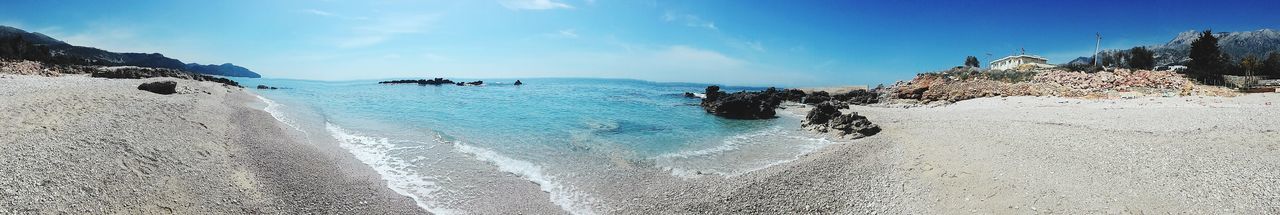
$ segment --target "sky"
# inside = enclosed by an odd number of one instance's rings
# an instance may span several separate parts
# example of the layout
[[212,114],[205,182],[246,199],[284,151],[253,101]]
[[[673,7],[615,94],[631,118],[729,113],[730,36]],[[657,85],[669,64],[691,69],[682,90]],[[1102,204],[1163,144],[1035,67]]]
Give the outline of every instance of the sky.
[[1165,43],[1180,32],[1209,28],[1219,31],[1250,31],[1265,28],[1280,29],[1280,1],[1004,1],[982,0],[948,1],[898,0],[874,1],[635,0],[460,0],[448,1],[370,0],[280,0],[154,1],[6,0],[0,7],[0,24],[42,33],[70,43],[119,52],[159,53],[187,62],[208,64],[235,63],[272,78],[327,80],[448,77],[453,78],[517,78],[562,77],[624,78],[654,81],[786,87],[890,84],[898,80],[908,80],[917,73],[940,70],[963,64],[965,56],[977,56],[984,63],[1022,50],[1049,58],[1051,63],[1061,63],[1093,53],[1096,32],[1103,35],[1102,47],[1109,50]]

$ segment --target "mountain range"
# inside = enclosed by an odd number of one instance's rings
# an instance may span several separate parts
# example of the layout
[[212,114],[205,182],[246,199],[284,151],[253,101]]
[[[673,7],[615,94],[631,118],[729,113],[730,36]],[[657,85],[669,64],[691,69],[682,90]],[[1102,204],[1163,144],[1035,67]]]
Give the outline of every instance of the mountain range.
[[[1254,31],[1232,32],[1213,32],[1214,36],[1219,39],[1218,44],[1222,52],[1230,56],[1232,61],[1238,61],[1245,56],[1252,55],[1265,58],[1268,53],[1280,51],[1280,32],[1272,29],[1261,29]],[[1153,51],[1157,66],[1184,65],[1190,61],[1189,54],[1191,44],[1200,37],[1201,31],[1192,30],[1180,33],[1166,44],[1144,46]],[[1067,64],[1088,64],[1093,60],[1090,56],[1075,59]],[[1101,54],[1110,54],[1126,50],[1106,50]]]
[[0,25],[0,57],[13,58],[46,62],[75,64],[117,66],[133,66],[163,68],[183,70],[202,74],[237,77],[260,78],[260,75],[246,68],[227,63],[219,65],[209,64],[185,63],[179,60],[167,57],[158,53],[117,53],[91,47],[75,46],[40,33],[27,31],[12,27]]

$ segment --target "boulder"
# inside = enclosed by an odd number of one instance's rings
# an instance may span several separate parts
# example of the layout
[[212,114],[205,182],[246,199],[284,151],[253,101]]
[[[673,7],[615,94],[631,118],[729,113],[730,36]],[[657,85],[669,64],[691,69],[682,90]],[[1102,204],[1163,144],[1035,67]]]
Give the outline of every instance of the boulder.
[[878,125],[873,124],[863,116],[859,115],[855,112],[844,114],[840,112],[836,105],[829,103],[820,103],[813,108],[806,116],[802,123],[802,127],[818,132],[831,134],[841,138],[856,139],[874,135],[881,131]]
[[468,82],[465,84],[470,85],[476,86],[480,85],[483,85],[483,81],[476,81],[472,82]]
[[740,92],[728,94],[719,91],[719,87],[715,86],[709,86],[706,90],[706,98],[702,99],[701,106],[707,112],[717,116],[733,119],[761,119],[774,118],[776,114],[775,110],[780,103],[781,99],[778,95],[776,89],[771,88],[767,90],[759,92]]
[[695,94],[690,92],[684,92],[684,97],[689,98],[697,98],[699,97]]
[[151,92],[164,95],[167,95],[176,93],[176,82],[172,81],[160,81],[156,82],[143,83],[139,85],[137,89]]
[[524,84],[519,80],[516,80],[514,83],[514,85],[520,85]]

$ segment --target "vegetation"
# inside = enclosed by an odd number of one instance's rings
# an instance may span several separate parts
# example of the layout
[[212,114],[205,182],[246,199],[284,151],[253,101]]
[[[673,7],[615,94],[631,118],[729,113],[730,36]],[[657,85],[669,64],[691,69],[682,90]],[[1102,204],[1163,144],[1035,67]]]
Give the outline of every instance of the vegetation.
[[980,61],[974,56],[967,56],[964,65],[970,67],[980,67]]
[[1272,78],[1280,78],[1280,53],[1278,53],[1273,51],[1268,54],[1266,59],[1262,61],[1259,69],[1261,73],[1259,74],[1268,76]]
[[1191,60],[1188,65],[1188,75],[1197,80],[1207,84],[1223,84],[1222,75],[1225,71],[1228,64],[1226,63],[1229,56],[1224,55],[1218,46],[1218,39],[1213,34],[1211,30],[1205,30],[1197,40],[1192,42],[1189,56]]
[[1154,53],[1150,50],[1144,47],[1139,46],[1133,48],[1128,51],[1127,68],[1136,69],[1150,70],[1155,66],[1155,62]]

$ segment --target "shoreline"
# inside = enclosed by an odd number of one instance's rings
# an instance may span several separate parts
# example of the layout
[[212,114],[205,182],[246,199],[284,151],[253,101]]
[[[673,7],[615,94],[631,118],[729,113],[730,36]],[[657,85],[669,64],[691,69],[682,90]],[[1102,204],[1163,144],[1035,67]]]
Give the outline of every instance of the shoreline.
[[[1130,99],[1088,99],[1049,97],[993,97],[966,100],[947,105],[906,107],[895,105],[852,106],[847,111],[857,112],[884,128],[879,135],[830,143],[788,160],[738,174],[683,178],[644,160],[592,160],[610,168],[598,178],[561,188],[525,177],[545,177],[492,163],[515,160],[493,152],[479,151],[461,140],[441,145],[443,159],[467,166],[457,171],[484,175],[489,186],[437,195],[479,196],[464,202],[444,202],[448,208],[473,213],[560,213],[645,214],[680,213],[1141,213],[1200,212],[1279,213],[1280,173],[1280,120],[1280,94],[1249,94],[1235,97],[1142,97]],[[412,197],[414,191],[403,191],[336,133],[319,134],[308,123],[292,124],[270,109],[283,105],[252,92],[211,83],[169,78],[133,79],[102,79],[80,76],[49,77],[1,75],[0,110],[10,115],[0,125],[0,161],[11,165],[0,172],[14,177],[0,178],[0,213],[357,213],[424,214],[433,203]],[[179,82],[178,94],[160,95],[134,89],[139,83],[168,79]],[[551,191],[586,192],[592,204],[568,211]],[[806,107],[790,105],[778,114],[802,115]],[[343,129],[326,123],[323,129]]]
[[[9,149],[0,153],[0,160],[9,165],[0,172],[13,177],[0,178],[0,213],[367,213],[426,214],[406,197],[393,193],[370,168],[321,144],[310,144],[298,140],[297,134],[261,109],[251,107],[252,102],[260,102],[252,93],[214,83],[170,78],[126,79],[105,79],[76,75],[53,77],[5,75],[0,80],[6,87],[0,93],[5,98],[0,107],[8,116],[0,124],[0,144]],[[161,95],[135,89],[138,84],[158,80],[176,81],[179,85],[177,94]]]

